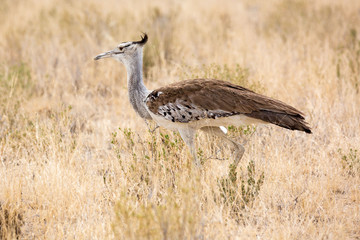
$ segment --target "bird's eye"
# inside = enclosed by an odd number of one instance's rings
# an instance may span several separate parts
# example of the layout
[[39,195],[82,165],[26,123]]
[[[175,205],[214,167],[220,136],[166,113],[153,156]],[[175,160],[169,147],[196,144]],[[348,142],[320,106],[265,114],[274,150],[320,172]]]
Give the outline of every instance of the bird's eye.
[[119,50],[122,51],[123,51],[123,47],[119,47]]

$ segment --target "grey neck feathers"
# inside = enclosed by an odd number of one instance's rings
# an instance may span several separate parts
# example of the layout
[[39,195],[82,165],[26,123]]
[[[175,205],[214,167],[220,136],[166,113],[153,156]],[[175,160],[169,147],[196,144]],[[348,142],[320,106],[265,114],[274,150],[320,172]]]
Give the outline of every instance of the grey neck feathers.
[[127,59],[129,61],[124,61],[124,64],[127,70],[127,77],[129,97],[130,102],[137,113],[143,118],[147,119],[151,119],[151,117],[147,109],[146,109],[144,100],[150,92],[146,87],[143,82],[142,73],[142,50],[141,48],[136,51],[135,58]]

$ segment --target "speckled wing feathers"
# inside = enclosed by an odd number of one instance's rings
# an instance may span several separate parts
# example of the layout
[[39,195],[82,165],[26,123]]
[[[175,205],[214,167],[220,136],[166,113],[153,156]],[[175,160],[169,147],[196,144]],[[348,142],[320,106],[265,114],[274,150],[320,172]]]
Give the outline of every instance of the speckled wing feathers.
[[268,122],[287,128],[311,132],[307,126],[302,113],[296,109],[282,102],[256,93],[240,86],[224,81],[209,79],[193,79],[172,84],[155,90],[149,94],[145,101],[148,108],[152,113],[162,116],[170,121],[185,123],[205,118],[213,118],[224,117],[241,114]]

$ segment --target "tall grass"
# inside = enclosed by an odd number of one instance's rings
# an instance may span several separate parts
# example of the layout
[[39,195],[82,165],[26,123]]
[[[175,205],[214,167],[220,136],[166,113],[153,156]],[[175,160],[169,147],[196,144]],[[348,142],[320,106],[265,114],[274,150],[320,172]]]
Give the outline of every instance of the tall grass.
[[[359,223],[360,191],[359,187],[360,111],[359,83],[360,3],[348,0],[340,1],[318,0],[230,1],[107,1],[26,1],[1,0],[0,8],[0,238],[9,239],[69,238],[82,239],[241,239],[245,238],[276,239],[360,239]],[[139,39],[141,32],[148,32],[149,40],[145,48],[144,63],[145,82],[150,90],[181,79],[197,77],[218,78],[236,83],[289,103],[304,112],[314,132],[311,136],[273,126],[229,128],[230,136],[238,141],[248,140],[245,154],[237,169],[229,168],[232,158],[232,149],[216,138],[201,133],[197,134],[197,153],[203,164],[202,171],[193,170],[189,152],[178,134],[161,128],[153,131],[133,111],[127,99],[126,73],[124,68],[112,59],[94,63],[93,56],[110,49],[120,42]]]

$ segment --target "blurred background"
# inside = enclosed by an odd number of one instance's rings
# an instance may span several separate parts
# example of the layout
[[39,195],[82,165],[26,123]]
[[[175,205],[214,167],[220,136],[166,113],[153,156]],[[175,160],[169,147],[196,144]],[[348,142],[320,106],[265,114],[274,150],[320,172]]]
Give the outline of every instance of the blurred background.
[[[36,239],[40,238],[129,239],[229,239],[254,238],[264,239],[327,238],[359,238],[360,174],[360,109],[360,1],[302,0],[275,0],[143,1],[91,0],[67,1],[45,0],[0,0],[0,238]],[[198,137],[199,155],[204,164],[204,172],[195,174],[191,171],[191,157],[178,135],[162,129],[150,133],[146,124],[133,111],[128,100],[125,67],[111,59],[94,62],[93,58],[98,54],[112,49],[121,42],[139,40],[143,31],[150,36],[144,50],[144,69],[145,85],[151,89],[185,79],[200,77],[227,80],[283,101],[303,111],[314,132],[311,136],[270,126],[251,127],[240,129],[229,128],[231,137],[250,140],[236,176],[227,173],[232,151],[220,142],[200,133]]]

